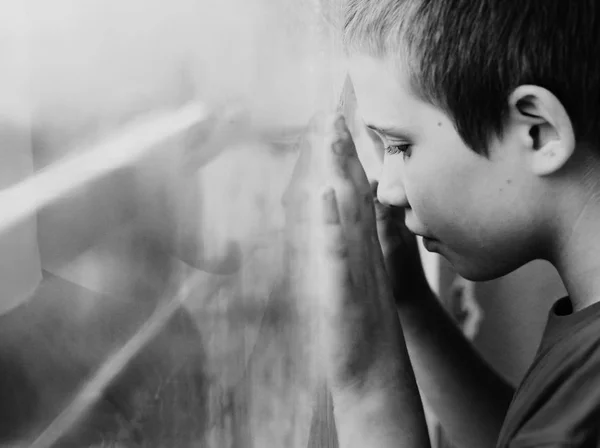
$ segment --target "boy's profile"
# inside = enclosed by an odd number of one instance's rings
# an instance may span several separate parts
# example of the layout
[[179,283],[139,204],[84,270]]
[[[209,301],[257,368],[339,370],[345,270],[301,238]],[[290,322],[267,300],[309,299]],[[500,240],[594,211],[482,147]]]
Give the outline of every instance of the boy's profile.
[[[327,334],[328,370],[341,446],[422,447],[429,445],[417,383],[457,447],[591,447],[600,445],[600,21],[600,5],[591,0],[348,0],[345,7],[344,42],[361,116],[368,127],[378,134],[386,148],[374,211],[369,199],[370,189],[343,118],[332,122],[329,158],[332,187],[322,195],[328,283]],[[446,257],[462,277],[479,281],[500,277],[535,259],[546,259],[556,267],[570,295],[554,305],[536,358],[516,391],[487,366],[459,333],[415,269],[408,275],[400,267],[410,256],[416,264],[417,250],[390,249],[390,235],[375,223],[385,206],[405,209],[405,227],[424,238],[425,247]],[[376,227],[384,255],[377,244]]]

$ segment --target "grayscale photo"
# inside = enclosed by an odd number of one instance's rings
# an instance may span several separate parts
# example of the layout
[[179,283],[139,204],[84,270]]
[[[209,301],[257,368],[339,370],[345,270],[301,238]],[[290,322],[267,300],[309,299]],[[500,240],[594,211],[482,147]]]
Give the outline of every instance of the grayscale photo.
[[0,0],[0,448],[598,448],[600,441],[600,3],[587,0]]

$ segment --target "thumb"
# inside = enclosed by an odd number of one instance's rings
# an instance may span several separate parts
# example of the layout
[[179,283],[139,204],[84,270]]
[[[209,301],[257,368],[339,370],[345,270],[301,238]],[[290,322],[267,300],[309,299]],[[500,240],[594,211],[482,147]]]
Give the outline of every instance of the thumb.
[[378,200],[377,195],[378,181],[371,181],[370,184],[373,199],[377,231],[377,234],[384,257],[387,257],[395,248],[398,244],[397,235],[395,235],[392,220],[392,211],[391,207],[384,205]]
[[371,192],[374,200],[375,212],[375,216],[377,221],[385,221],[389,217],[390,213],[390,207],[383,204],[379,201],[377,196],[378,184],[378,180],[370,180],[370,186]]

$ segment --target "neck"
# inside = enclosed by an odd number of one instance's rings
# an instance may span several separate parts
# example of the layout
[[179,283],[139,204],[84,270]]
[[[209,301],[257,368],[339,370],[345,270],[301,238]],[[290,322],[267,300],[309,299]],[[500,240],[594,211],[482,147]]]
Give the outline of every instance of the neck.
[[572,195],[567,202],[567,209],[561,212],[561,222],[556,245],[551,261],[557,269],[568,292],[575,312],[600,301],[600,188],[597,192],[588,190],[584,195]]

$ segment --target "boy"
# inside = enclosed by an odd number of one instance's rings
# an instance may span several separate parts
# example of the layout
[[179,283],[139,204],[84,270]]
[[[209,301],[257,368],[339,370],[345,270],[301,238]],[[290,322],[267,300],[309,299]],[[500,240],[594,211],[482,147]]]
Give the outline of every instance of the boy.
[[[329,147],[331,186],[322,196],[328,283],[326,315],[328,370],[340,443],[344,447],[424,447],[429,445],[416,381],[455,444],[461,447],[576,447],[600,446],[600,136],[600,7],[592,0],[349,0],[345,10],[344,41],[360,111],[366,125],[377,133],[387,148],[377,194],[377,209],[404,208],[406,228],[424,238],[425,247],[446,257],[461,276],[478,282],[502,276],[535,259],[549,260],[559,272],[570,295],[558,301],[551,311],[538,354],[516,393],[479,358],[439,306],[418,270],[407,273],[397,268],[400,262],[417,261],[418,253],[404,245],[393,251],[389,233],[378,228],[385,259],[377,244],[376,219],[367,182],[343,119],[336,118]],[[393,311],[395,298],[400,319]]]

